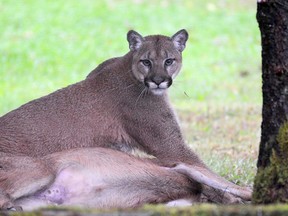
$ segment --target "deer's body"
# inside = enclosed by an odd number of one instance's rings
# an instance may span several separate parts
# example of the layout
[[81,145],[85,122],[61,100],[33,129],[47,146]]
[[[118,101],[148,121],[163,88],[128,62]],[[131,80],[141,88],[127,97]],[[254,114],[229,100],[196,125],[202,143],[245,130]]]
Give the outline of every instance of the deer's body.
[[[104,148],[80,148],[51,154],[37,159],[25,156],[12,157],[1,157],[0,164],[5,164],[0,172],[0,189],[12,183],[13,187],[4,191],[9,195],[10,199],[6,201],[5,205],[20,206],[25,210],[32,210],[36,208],[52,205],[74,206],[90,208],[120,208],[137,207],[147,203],[163,203],[179,199],[186,199],[192,202],[199,202],[202,190],[202,186],[198,183],[170,168],[160,167],[149,161],[137,158],[132,156],[115,150]],[[27,175],[29,175],[26,180],[21,179]]]

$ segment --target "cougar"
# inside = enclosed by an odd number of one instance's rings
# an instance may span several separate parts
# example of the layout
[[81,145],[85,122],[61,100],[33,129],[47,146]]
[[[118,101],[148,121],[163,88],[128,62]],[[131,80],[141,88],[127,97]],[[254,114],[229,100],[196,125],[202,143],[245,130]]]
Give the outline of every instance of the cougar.
[[[127,35],[130,51],[124,56],[110,59],[101,64],[88,75],[86,79],[48,95],[32,101],[8,113],[0,118],[0,152],[3,157],[15,158],[19,157],[40,158],[48,156],[56,152],[61,152],[65,159],[65,151],[70,149],[95,147],[108,148],[128,153],[137,149],[155,157],[151,162],[156,166],[163,166],[177,169],[178,174],[189,175],[189,179],[208,187],[216,189],[216,193],[223,191],[231,195],[231,203],[238,197],[244,200],[251,200],[251,189],[238,186],[219,176],[208,168],[197,155],[185,144],[176,115],[169,102],[167,92],[181,68],[182,62],[182,52],[185,48],[188,37],[187,31],[183,29],[179,31],[171,37],[156,35],[143,37],[135,31],[131,30]],[[17,186],[12,183],[4,185],[0,184],[2,192],[16,190]],[[89,160],[89,151],[81,151],[81,160]],[[35,172],[39,172],[35,169],[21,175],[23,181]],[[110,165],[105,171],[112,174],[113,170]],[[113,153],[110,157],[116,157],[120,157],[119,153]],[[136,174],[141,171],[134,167]],[[127,159],[127,167],[131,163]],[[145,185],[141,191],[145,191]],[[203,187],[204,193],[207,187]],[[5,164],[0,164],[4,168]],[[133,178],[130,174],[128,178]]]

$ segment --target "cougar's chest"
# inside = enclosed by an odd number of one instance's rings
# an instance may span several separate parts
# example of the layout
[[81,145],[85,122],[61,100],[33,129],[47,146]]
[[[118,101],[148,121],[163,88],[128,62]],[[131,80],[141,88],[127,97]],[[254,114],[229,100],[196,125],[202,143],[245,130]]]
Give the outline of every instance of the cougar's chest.
[[130,137],[123,126],[122,126],[120,122],[116,121],[115,121],[111,124],[107,124],[97,128],[96,129],[93,141],[94,141],[94,145],[99,146],[106,147],[125,152],[131,152],[132,148],[133,147],[129,144],[131,143],[131,139]]

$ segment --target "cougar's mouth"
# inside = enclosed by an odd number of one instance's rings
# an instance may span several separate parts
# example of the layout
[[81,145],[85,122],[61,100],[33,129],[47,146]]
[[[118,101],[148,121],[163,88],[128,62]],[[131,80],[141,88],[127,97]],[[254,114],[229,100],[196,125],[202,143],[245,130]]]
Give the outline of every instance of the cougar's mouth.
[[162,95],[165,91],[167,89],[163,89],[158,88],[154,89],[149,90],[155,95]]
[[155,77],[151,79],[144,79],[144,83],[145,85],[153,94],[158,95],[162,95],[165,91],[167,89],[172,85],[172,80],[171,78],[167,79],[162,79],[164,78],[158,79],[156,79]]

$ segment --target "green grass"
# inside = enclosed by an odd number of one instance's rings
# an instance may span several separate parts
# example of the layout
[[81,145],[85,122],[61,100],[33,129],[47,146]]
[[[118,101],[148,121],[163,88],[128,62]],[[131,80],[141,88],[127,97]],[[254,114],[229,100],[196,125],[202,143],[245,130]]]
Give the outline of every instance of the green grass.
[[234,181],[239,181],[245,184],[251,184],[255,170],[255,164],[259,139],[261,92],[260,50],[260,41],[259,32],[255,17],[256,9],[256,4],[254,0],[169,0],[156,1],[148,0],[111,0],[107,1],[77,0],[59,0],[55,1],[35,0],[0,0],[0,116],[26,102],[39,97],[60,88],[84,79],[87,74],[101,62],[112,57],[124,55],[128,50],[126,36],[127,30],[134,29],[144,35],[153,34],[173,35],[178,29],[186,28],[190,35],[187,47],[183,54],[183,69],[170,90],[172,102],[180,112],[183,129],[191,146],[202,155],[206,162],[210,164],[213,169]]
[[190,144],[191,148],[195,150],[213,170],[230,180],[238,184],[252,186],[254,177],[256,170],[256,163],[258,155],[258,148],[260,136],[260,106],[252,105],[234,105],[230,104],[230,106],[224,107],[207,106],[204,108],[199,106],[197,109],[179,112],[182,124],[182,128],[187,140]]
[[230,216],[253,216],[257,215],[272,216],[286,216],[288,212],[288,205],[282,204],[268,205],[264,206],[258,205],[259,206],[251,205],[221,205],[204,204],[200,205],[194,205],[187,207],[168,207],[164,205],[147,205],[143,207],[135,209],[120,209],[106,210],[84,209],[74,208],[56,207],[52,207],[38,210],[30,212],[18,212],[17,215],[30,216],[39,215],[37,216],[52,215],[75,215],[82,216],[91,215],[96,216],[123,215],[143,216],[141,215],[150,216],[179,216],[181,215],[185,216],[189,215],[210,216],[217,216],[221,215]]

